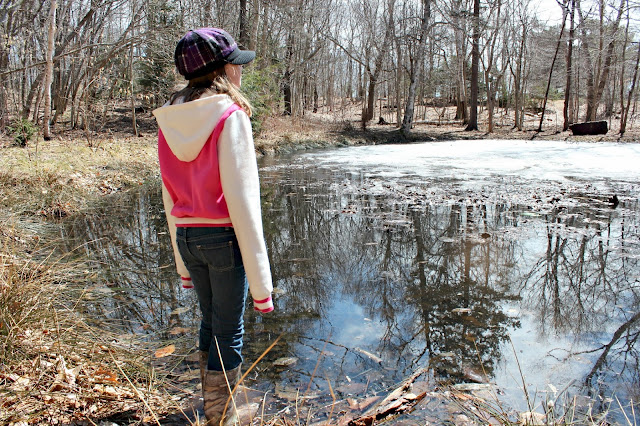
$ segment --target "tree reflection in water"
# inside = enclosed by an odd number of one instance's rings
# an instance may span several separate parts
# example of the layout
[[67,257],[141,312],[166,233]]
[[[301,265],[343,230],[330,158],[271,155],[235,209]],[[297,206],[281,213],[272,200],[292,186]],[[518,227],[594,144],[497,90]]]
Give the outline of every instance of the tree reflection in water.
[[[192,327],[196,312],[192,295],[178,288],[172,252],[167,249],[170,243],[161,201],[155,187],[145,187],[139,191],[113,197],[91,211],[66,221],[62,230],[62,238],[67,244],[67,249],[86,256],[93,261],[94,271],[88,271],[88,276],[93,277],[87,284],[86,292],[80,300],[89,318],[94,319],[101,328],[112,327],[122,333],[138,334],[143,333],[153,334],[153,338],[167,338],[170,328],[187,324]],[[170,315],[184,306],[192,308],[182,315]]]
[[543,217],[547,242],[546,249],[522,281],[522,290],[527,295],[526,302],[535,309],[542,333],[560,333],[575,336],[575,339],[600,342],[588,350],[573,353],[568,349],[568,357],[589,353],[599,354],[583,381],[590,394],[602,396],[596,400],[603,401],[621,385],[628,388],[624,392],[636,401],[640,395],[640,369],[638,365],[640,358],[637,345],[640,334],[640,266],[638,200],[627,200],[621,208],[614,210],[587,195],[577,194],[585,202],[573,208],[554,208]]
[[[594,392],[609,396],[617,386],[640,389],[637,346],[640,324],[638,316],[639,278],[638,203],[626,200],[614,211],[588,193],[564,193],[563,199],[536,203],[526,194],[462,191],[453,182],[429,185],[412,176],[393,179],[307,165],[300,167],[283,165],[262,168],[264,229],[274,273],[276,312],[263,318],[248,308],[246,316],[246,361],[253,362],[277,335],[284,334],[281,343],[261,362],[254,376],[264,383],[306,390],[312,372],[331,381],[334,390],[352,382],[344,391],[367,393],[381,390],[427,364],[439,380],[458,382],[486,374],[491,381],[505,358],[509,334],[521,326],[521,315],[535,316],[539,334],[571,336],[594,364],[577,379]],[[193,292],[179,289],[158,188],[153,186],[109,200],[104,207],[64,222],[63,235],[69,251],[79,246],[96,265],[84,308],[96,321],[122,329],[122,333],[149,333],[151,339],[170,338],[177,326],[189,330],[183,351],[191,350],[196,339],[197,313]],[[272,361],[283,356],[299,358],[291,368],[272,368]],[[310,390],[329,397],[326,380],[315,380]],[[580,354],[572,347],[565,347],[564,360]],[[381,365],[366,353],[381,357]],[[516,305],[520,315],[508,311]],[[357,389],[353,383],[367,384]]]

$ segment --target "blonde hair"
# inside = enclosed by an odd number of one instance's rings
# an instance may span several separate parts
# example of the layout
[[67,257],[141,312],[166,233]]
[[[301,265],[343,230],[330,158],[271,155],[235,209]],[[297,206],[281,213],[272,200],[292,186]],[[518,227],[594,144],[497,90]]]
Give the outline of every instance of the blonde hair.
[[184,88],[172,94],[170,98],[170,104],[173,104],[177,99],[181,98],[184,103],[201,98],[205,93],[210,92],[221,94],[226,94],[247,113],[250,118],[252,115],[252,107],[249,101],[246,97],[227,77],[224,67],[220,67],[206,75],[189,80],[188,85]]

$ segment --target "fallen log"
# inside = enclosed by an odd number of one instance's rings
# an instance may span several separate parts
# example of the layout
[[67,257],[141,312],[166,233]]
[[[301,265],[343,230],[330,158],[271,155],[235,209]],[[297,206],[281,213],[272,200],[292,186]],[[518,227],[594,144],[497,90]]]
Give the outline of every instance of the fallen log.
[[608,126],[607,121],[594,121],[592,122],[576,123],[569,126],[574,136],[575,135],[593,135],[606,134],[608,131]]
[[351,420],[348,424],[350,426],[359,426],[372,425],[376,422],[391,416],[405,412],[412,408],[412,407],[426,396],[426,392],[416,395],[410,392],[412,385],[418,377],[425,373],[426,369],[420,369],[414,373],[378,404],[369,410],[361,416]]

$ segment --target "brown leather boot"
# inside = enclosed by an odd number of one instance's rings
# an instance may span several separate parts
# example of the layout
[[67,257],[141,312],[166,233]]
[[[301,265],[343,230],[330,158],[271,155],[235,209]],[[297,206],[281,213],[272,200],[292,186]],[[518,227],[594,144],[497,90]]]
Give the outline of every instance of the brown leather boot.
[[[225,373],[221,371],[205,370],[203,384],[204,410],[208,425],[220,425],[229,426],[237,424],[238,418],[234,401],[229,398],[229,387],[232,391],[240,379],[240,375],[241,365],[234,369],[226,371],[228,382],[225,378]],[[223,414],[226,405],[226,412],[223,420]]]

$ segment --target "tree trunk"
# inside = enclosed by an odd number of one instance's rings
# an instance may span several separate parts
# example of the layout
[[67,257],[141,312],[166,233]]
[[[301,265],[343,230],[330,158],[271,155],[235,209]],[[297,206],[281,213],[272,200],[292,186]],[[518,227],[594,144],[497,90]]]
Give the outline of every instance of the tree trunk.
[[396,50],[397,64],[395,68],[395,89],[396,91],[395,96],[396,122],[399,127],[402,119],[402,111],[400,107],[402,100],[401,96],[402,78],[402,50],[400,46],[399,38],[396,38]]
[[537,128],[537,132],[542,132],[542,127],[544,119],[546,107],[548,99],[549,92],[552,80],[553,71],[557,57],[559,52],[566,23],[567,12],[566,7],[563,7],[563,19],[560,32],[550,70],[543,102],[542,111],[538,129]]
[[478,130],[478,93],[479,89],[478,84],[478,74],[480,52],[479,51],[480,29],[480,0],[474,0],[473,27],[472,61],[471,74],[470,113],[469,122],[465,130],[468,131]]
[[292,102],[291,79],[291,70],[286,70],[284,75],[282,84],[283,86],[284,110],[284,116],[292,116]]
[[[9,79],[0,72],[0,131],[4,131],[7,125],[9,124],[8,119],[8,86]],[[9,64],[9,47],[4,42],[0,42],[0,70],[4,70],[8,68]]]
[[26,119],[28,118],[31,112],[31,107],[43,81],[44,73],[39,73],[36,78],[32,83],[28,94],[25,99],[22,112],[22,117]]
[[[135,31],[135,27],[132,30],[132,37],[130,42],[129,59],[130,90],[131,102],[132,122],[133,134],[137,137],[139,136],[136,115],[135,94],[134,77],[135,79],[134,70],[134,47]],[[135,2],[132,5],[133,10],[131,14],[135,16]]]
[[[324,103],[328,108],[331,113],[334,109],[334,73],[328,72],[329,76],[326,87]],[[327,70],[331,66],[336,66],[327,62]],[[351,96],[349,92],[348,96]]]
[[377,80],[377,72],[374,76],[369,70],[369,81],[367,93],[367,103],[362,115],[363,125],[367,122],[371,121],[375,107],[375,91]]
[[248,42],[247,46],[249,50],[255,51],[257,47],[258,32],[260,13],[260,0],[252,0],[252,12],[250,21],[251,25],[251,32],[248,38]]
[[430,17],[430,5],[431,0],[422,0],[423,8],[423,13],[420,30],[416,56],[411,68],[409,91],[408,91],[404,117],[400,131],[405,137],[409,135],[413,123],[416,92],[417,85],[421,78],[426,46],[426,41],[429,29]]
[[495,61],[495,47],[498,37],[498,30],[502,25],[501,19],[502,3],[503,2],[499,1],[495,3],[495,13],[496,15],[493,33],[491,34],[489,42],[485,48],[487,51],[487,64],[484,71],[487,96],[488,123],[487,128],[488,133],[492,133],[494,129],[495,94],[502,78],[502,72],[499,72],[494,82],[493,80],[493,69]]
[[314,81],[313,101],[313,113],[317,113],[319,108],[319,95],[317,85]]
[[626,102],[626,106],[622,110],[621,114],[620,131],[620,135],[623,135],[625,133],[628,119],[630,106],[633,96],[637,82],[638,76],[638,72],[640,65],[640,42],[638,45],[638,51],[637,53],[633,77]]
[[567,0],[570,4],[570,27],[568,44],[566,56],[566,71],[567,69],[564,101],[563,112],[563,131],[567,131],[573,120],[569,113],[571,102],[571,90],[573,74],[573,66],[572,62],[573,46],[575,35],[575,0]]
[[[494,131],[494,127],[495,117],[494,119],[495,111],[495,91],[491,89],[492,90],[488,89],[490,97],[488,99],[488,125],[487,132],[489,133],[493,133]],[[493,83],[488,83],[491,84]]]
[[247,9],[247,0],[239,0],[239,31],[238,42],[244,49],[250,44],[248,28]]
[[57,6],[57,0],[51,0],[51,5],[49,14],[48,29],[48,40],[46,56],[45,83],[45,103],[44,120],[43,124],[44,128],[43,135],[45,140],[51,140],[50,129],[51,105],[51,90],[53,74],[53,57],[55,49],[56,12]]
[[467,93],[466,70],[466,42],[465,44],[466,36],[462,27],[463,22],[460,18],[464,12],[462,10],[462,6],[457,3],[457,10],[454,14],[454,25],[457,65],[457,69],[456,114],[455,118],[461,120],[466,125],[469,120],[467,105]]
[[292,116],[292,80],[293,42],[293,34],[290,34],[287,39],[286,52],[286,68],[284,73],[282,82],[282,86],[284,101],[284,116]]
[[528,22],[522,22],[522,31],[519,49],[517,57],[515,73],[511,68],[511,72],[513,76],[514,84],[514,127],[519,130],[523,130],[523,113],[524,81],[523,75],[524,71],[524,58],[526,46],[527,28]]

